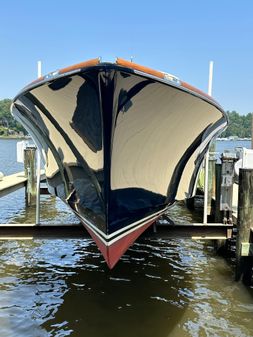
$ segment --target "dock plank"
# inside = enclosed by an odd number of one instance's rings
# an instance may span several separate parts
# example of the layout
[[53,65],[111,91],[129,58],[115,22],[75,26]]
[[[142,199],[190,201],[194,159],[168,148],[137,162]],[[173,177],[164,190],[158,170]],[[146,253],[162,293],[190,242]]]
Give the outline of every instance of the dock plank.
[[[3,178],[4,179],[0,181],[0,198],[5,196],[21,188],[26,186],[27,181],[27,177],[25,177],[25,173],[23,171],[8,176],[4,176]],[[41,173],[41,180],[45,180],[46,176],[45,178],[44,169]]]

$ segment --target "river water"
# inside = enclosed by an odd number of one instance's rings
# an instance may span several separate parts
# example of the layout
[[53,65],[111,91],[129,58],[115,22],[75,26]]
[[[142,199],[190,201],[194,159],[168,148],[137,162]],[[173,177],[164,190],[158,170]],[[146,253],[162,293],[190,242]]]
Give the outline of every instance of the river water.
[[[96,246],[91,239],[25,240],[0,241],[0,336],[7,337],[73,336],[84,337],[127,337],[208,336],[253,336],[253,288],[247,288],[233,280],[233,259],[225,259],[216,255],[211,242],[206,242],[177,239],[156,239],[143,237],[131,247],[112,271],[108,269]],[[20,190],[0,200],[0,219],[1,223],[34,222],[34,209],[25,209],[24,190]],[[42,196],[42,221],[50,223],[78,221],[61,202],[49,196]],[[0,171],[8,174],[22,170],[22,164],[16,164],[16,140],[0,140]],[[196,221],[196,217],[181,205],[176,205],[171,212],[182,222]],[[233,142],[218,142],[217,150],[234,147]],[[250,146],[249,142],[235,142],[236,146]]]

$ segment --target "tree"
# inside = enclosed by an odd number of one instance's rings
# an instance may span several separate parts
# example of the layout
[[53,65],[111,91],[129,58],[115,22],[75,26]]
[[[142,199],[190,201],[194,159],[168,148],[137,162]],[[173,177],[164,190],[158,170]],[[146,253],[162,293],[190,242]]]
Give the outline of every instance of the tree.
[[6,128],[11,129],[17,132],[22,132],[25,134],[27,134],[27,132],[20,123],[19,123],[15,120],[11,114],[10,110],[11,102],[13,102],[9,99],[2,99],[4,100],[0,100],[0,126]]
[[227,111],[229,122],[227,129],[222,133],[221,137],[224,137],[237,136],[241,138],[250,138],[251,136],[251,129],[252,113],[248,113],[247,115],[239,115],[236,111],[232,111],[232,112]]

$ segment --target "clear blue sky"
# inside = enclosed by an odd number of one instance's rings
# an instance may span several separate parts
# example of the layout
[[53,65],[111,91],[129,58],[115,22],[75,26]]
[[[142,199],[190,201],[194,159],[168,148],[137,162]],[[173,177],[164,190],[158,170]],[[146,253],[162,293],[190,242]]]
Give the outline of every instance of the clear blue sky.
[[43,60],[43,74],[100,55],[104,61],[113,60],[117,56],[129,59],[133,54],[134,62],[171,73],[202,90],[207,91],[209,59],[214,61],[213,95],[226,110],[235,110],[242,114],[253,112],[253,0],[229,0],[196,1],[192,0],[120,1],[50,0],[37,1],[27,0],[2,0],[0,4],[1,8],[0,23],[0,99],[14,96],[23,86],[37,77],[37,60]]

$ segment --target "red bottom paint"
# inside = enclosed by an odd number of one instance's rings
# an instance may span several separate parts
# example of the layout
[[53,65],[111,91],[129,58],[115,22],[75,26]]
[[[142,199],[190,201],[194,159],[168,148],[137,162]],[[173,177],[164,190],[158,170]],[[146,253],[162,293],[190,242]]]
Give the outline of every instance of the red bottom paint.
[[84,225],[87,230],[97,245],[103,256],[109,268],[111,269],[114,267],[121,257],[126,251],[134,242],[150,225],[156,221],[159,216],[145,224],[141,227],[126,235],[112,244],[108,246],[104,244],[104,243],[84,222]]

